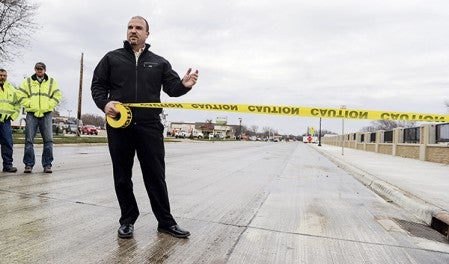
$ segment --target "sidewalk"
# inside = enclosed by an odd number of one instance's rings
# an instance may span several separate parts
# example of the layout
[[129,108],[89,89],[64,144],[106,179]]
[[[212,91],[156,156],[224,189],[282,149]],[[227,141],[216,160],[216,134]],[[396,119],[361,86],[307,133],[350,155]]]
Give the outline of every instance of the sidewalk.
[[348,148],[344,148],[328,145],[318,146],[314,144],[308,144],[357,178],[361,182],[381,196],[388,200],[397,204],[413,213],[420,219],[429,225],[433,225],[440,220],[446,232],[449,224],[449,166],[444,164],[423,161],[370,152]]

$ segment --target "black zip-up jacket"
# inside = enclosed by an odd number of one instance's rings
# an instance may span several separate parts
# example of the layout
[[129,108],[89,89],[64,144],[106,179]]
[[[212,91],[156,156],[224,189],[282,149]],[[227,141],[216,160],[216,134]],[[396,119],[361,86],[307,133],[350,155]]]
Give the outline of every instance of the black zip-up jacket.
[[[124,41],[124,47],[107,53],[101,60],[94,71],[91,88],[92,97],[98,108],[103,111],[106,104],[110,101],[118,101],[124,103],[147,103],[160,102],[160,95],[161,89],[171,97],[177,97],[186,94],[190,89],[185,87],[177,73],[173,70],[169,62],[165,59],[148,50],[151,45],[146,45],[137,62],[131,46],[128,41]],[[162,108],[132,108],[132,123],[153,123],[160,120],[159,114],[162,112]]]

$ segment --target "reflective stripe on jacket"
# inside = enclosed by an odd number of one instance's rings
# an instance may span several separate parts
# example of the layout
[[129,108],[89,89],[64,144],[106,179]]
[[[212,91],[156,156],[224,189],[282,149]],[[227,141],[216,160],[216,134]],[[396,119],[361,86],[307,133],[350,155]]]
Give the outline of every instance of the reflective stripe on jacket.
[[18,101],[17,92],[16,88],[7,82],[6,81],[3,85],[3,90],[0,89],[0,122],[3,122],[8,119],[14,120],[18,117],[20,108],[20,105]]
[[62,99],[62,95],[56,82],[53,78],[49,77],[45,74],[41,84],[38,80],[35,74],[23,81],[19,88],[19,100],[20,104],[24,106],[26,111],[32,113],[37,117],[43,117],[45,113],[52,112]]

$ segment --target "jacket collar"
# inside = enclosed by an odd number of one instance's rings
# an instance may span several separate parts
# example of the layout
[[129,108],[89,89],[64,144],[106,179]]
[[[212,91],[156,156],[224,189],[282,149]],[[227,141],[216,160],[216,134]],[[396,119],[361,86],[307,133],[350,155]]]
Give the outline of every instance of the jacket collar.
[[[34,74],[31,76],[32,80],[37,81],[37,77],[36,74]],[[49,77],[48,76],[45,72],[44,74],[44,80],[47,81]]]
[[[124,46],[125,50],[132,52],[134,52],[130,43],[126,40],[124,42]],[[150,46],[151,45],[146,43],[143,51],[142,52],[142,53],[147,51],[150,47]]]

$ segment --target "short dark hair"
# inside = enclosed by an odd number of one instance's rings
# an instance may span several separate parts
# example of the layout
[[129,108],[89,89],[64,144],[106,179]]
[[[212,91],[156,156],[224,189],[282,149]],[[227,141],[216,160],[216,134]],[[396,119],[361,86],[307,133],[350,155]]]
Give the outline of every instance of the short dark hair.
[[144,21],[146,25],[146,31],[149,32],[149,24],[145,18],[141,16],[135,16],[130,19],[139,19],[144,20]]
[[1,68],[0,67],[0,72],[7,72],[5,69]]

